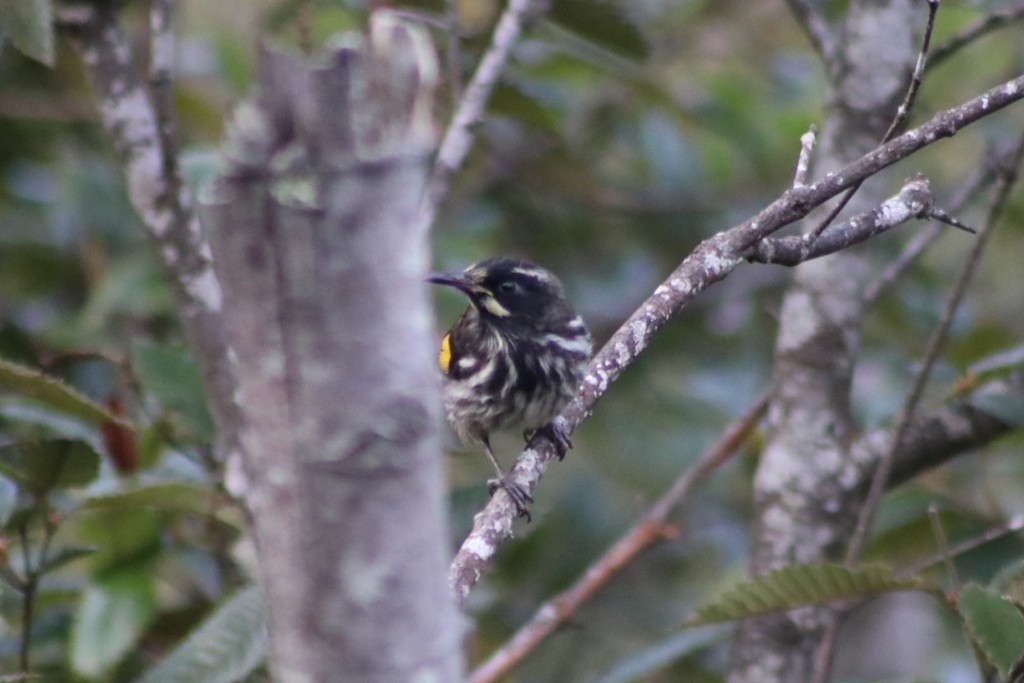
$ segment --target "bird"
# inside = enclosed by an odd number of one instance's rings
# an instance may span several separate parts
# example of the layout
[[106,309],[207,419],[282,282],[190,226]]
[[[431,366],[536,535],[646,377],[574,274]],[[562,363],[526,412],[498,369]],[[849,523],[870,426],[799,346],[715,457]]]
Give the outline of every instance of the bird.
[[561,281],[550,271],[529,261],[505,255],[482,260],[458,272],[435,273],[427,279],[431,283],[454,288],[468,297],[469,306],[441,339],[438,364],[443,377],[443,400],[445,416],[456,434],[467,445],[482,445],[497,475],[487,483],[491,495],[499,488],[506,490],[519,516],[529,518],[530,495],[503,471],[489,442],[492,432],[520,428],[527,442],[541,430],[553,441],[560,459],[572,444],[564,431],[550,422],[568,404],[580,386],[592,354],[592,338],[585,324],[566,297]]

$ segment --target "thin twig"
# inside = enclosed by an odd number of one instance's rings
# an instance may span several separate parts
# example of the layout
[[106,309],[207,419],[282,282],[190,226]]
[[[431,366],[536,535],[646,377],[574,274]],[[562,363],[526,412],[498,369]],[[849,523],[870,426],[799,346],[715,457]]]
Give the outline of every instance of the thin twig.
[[939,7],[939,0],[928,0],[929,12],[921,47],[919,51],[909,87],[903,101],[898,107],[896,115],[891,123],[889,128],[883,137],[883,143],[888,141],[902,129],[906,122],[914,104],[923,81],[924,74],[937,12]]
[[981,19],[966,27],[933,50],[930,59],[929,67],[933,67],[944,61],[979,38],[1012,22],[1024,19],[1024,2],[1019,2],[1016,6],[993,10]]
[[[902,102],[897,108],[894,118],[882,139],[880,144],[884,144],[892,140],[905,124],[914,103],[922,82],[937,11],[939,6],[939,0],[928,0],[929,12],[922,43],[907,91]],[[806,234],[805,239],[812,244],[835,219],[853,198],[862,185],[863,181],[852,186],[837,204],[817,226]]]
[[[855,184],[936,141],[938,137],[948,137],[970,124],[1024,97],[1024,76],[1019,76],[956,107],[936,114],[924,124],[907,132],[807,187],[788,190],[760,212],[742,223],[703,241],[623,324],[593,359],[577,395],[556,420],[563,433],[570,436],[590,414],[599,398],[648,344],[655,334],[705,289],[728,276],[743,260],[743,254],[755,243],[807,215],[811,210]],[[449,583],[458,601],[463,601],[480,578],[499,548],[511,537],[516,509],[500,489],[475,517],[472,530],[463,542],[450,567]],[[532,492],[549,465],[556,457],[554,444],[542,437],[536,437],[520,454],[509,476],[527,492]]]
[[681,474],[665,494],[649,509],[647,513],[624,534],[587,569],[574,584],[540,606],[528,622],[521,626],[514,635],[471,674],[468,683],[491,683],[510,671],[549,634],[578,610],[580,606],[644,549],[660,539],[676,536],[676,529],[667,523],[669,515],[684,502],[693,488],[728,459],[756,428],[766,411],[772,391],[766,390],[750,408],[727,427],[717,442],[704,452],[697,462]]
[[971,226],[963,222],[943,209],[937,208],[933,208],[928,212],[927,217],[946,225],[951,226],[971,234],[977,234],[977,230]]
[[836,50],[835,38],[824,16],[815,3],[808,0],[786,0],[791,12],[807,35],[812,46],[826,65],[830,67],[834,62]]
[[508,5],[497,23],[490,46],[484,55],[460,100],[437,152],[435,163],[419,208],[418,222],[420,231],[424,234],[431,229],[440,205],[449,190],[451,179],[464,161],[472,144],[475,128],[482,119],[487,102],[509,57],[510,51],[520,36],[526,18],[535,16],[540,4],[537,0],[509,0]]
[[[845,560],[848,565],[856,565],[860,560],[876,513],[889,480],[896,454],[923,394],[940,350],[944,345],[953,319],[968,285],[971,280],[1016,178],[1024,150],[1024,135],[1017,144],[1011,164],[1004,168],[994,187],[985,220],[947,300],[936,327],[927,345],[917,373],[902,406],[887,447],[883,452],[873,475],[848,546]],[[816,652],[813,683],[825,683],[829,677],[838,629],[839,616],[834,616],[826,630]]]
[[954,558],[1010,533],[1021,531],[1024,527],[1024,514],[1011,519],[1004,523],[986,530],[975,536],[963,540],[951,546],[947,549],[910,565],[896,572],[896,576],[901,578],[914,576],[927,569],[944,561],[947,557]]

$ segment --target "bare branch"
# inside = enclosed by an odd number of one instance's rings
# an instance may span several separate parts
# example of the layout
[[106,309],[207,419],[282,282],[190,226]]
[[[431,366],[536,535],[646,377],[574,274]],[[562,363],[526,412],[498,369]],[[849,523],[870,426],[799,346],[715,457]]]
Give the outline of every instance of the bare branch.
[[603,585],[647,547],[665,537],[674,538],[678,533],[674,526],[668,525],[668,516],[683,503],[693,489],[731,456],[756,428],[767,409],[771,391],[765,391],[753,405],[725,429],[718,441],[707,450],[696,463],[685,471],[647,513],[586,570],[574,584],[540,606],[529,621],[472,673],[469,683],[491,683],[510,671],[552,631],[567,620]]
[[430,230],[441,202],[447,193],[453,176],[463,163],[470,149],[474,135],[474,128],[482,119],[487,102],[507,60],[511,49],[520,36],[526,18],[535,16],[540,2],[536,0],[510,0],[506,9],[497,23],[490,46],[481,60],[473,77],[467,86],[438,149],[433,170],[421,202],[418,219],[420,232],[425,233]]
[[793,187],[798,188],[806,186],[808,182],[813,150],[816,144],[817,127],[812,123],[807,132],[802,135],[800,139],[801,143],[801,149],[797,165],[794,176]]
[[800,236],[765,238],[752,247],[745,255],[749,261],[789,266],[795,266],[805,261],[839,251],[896,227],[912,219],[926,217],[932,213],[932,196],[928,181],[922,178],[916,178],[907,182],[898,194],[888,199],[879,206],[856,216],[841,224],[831,228],[824,234],[812,241]]
[[929,64],[933,67],[944,61],[979,38],[1010,23],[1024,19],[1024,2],[1018,2],[1016,6],[993,10],[980,20],[962,30],[934,49]]
[[[729,275],[743,260],[743,254],[760,240],[800,218],[835,195],[943,137],[947,137],[976,121],[1024,97],[1024,75],[996,87],[957,107],[937,113],[926,123],[905,133],[811,185],[788,190],[762,211],[741,224],[704,240],[627,320],[594,358],[577,396],[556,420],[564,434],[571,435],[583,420],[590,415],[597,401],[661,328],[706,288]],[[476,515],[473,528],[453,560],[449,574],[449,582],[458,600],[464,600],[502,544],[511,537],[516,508],[500,489],[491,499],[485,509]],[[528,493],[532,492],[556,454],[555,446],[541,434],[530,442],[517,459],[509,475]]]

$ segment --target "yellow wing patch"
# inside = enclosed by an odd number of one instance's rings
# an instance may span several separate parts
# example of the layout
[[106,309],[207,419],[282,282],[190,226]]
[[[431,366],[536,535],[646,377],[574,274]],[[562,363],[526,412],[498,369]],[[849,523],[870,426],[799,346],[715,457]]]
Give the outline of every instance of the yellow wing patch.
[[440,349],[438,356],[438,365],[443,374],[448,374],[451,358],[450,334],[445,334],[441,342]]

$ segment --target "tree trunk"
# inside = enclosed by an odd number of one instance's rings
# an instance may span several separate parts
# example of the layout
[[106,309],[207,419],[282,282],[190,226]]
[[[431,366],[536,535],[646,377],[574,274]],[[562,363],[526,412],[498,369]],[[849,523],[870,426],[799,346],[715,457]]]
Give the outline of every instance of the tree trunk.
[[259,96],[239,108],[230,127],[225,152],[227,164],[203,210],[218,275],[224,288],[226,328],[238,364],[246,492],[269,614],[275,679],[283,682],[461,680],[458,621],[444,577],[448,549],[439,429],[439,388],[433,368],[432,326],[424,283],[429,249],[414,220],[435,135],[430,113],[437,66],[428,37],[379,12],[363,45],[338,49],[314,64],[277,52],[264,53]]

